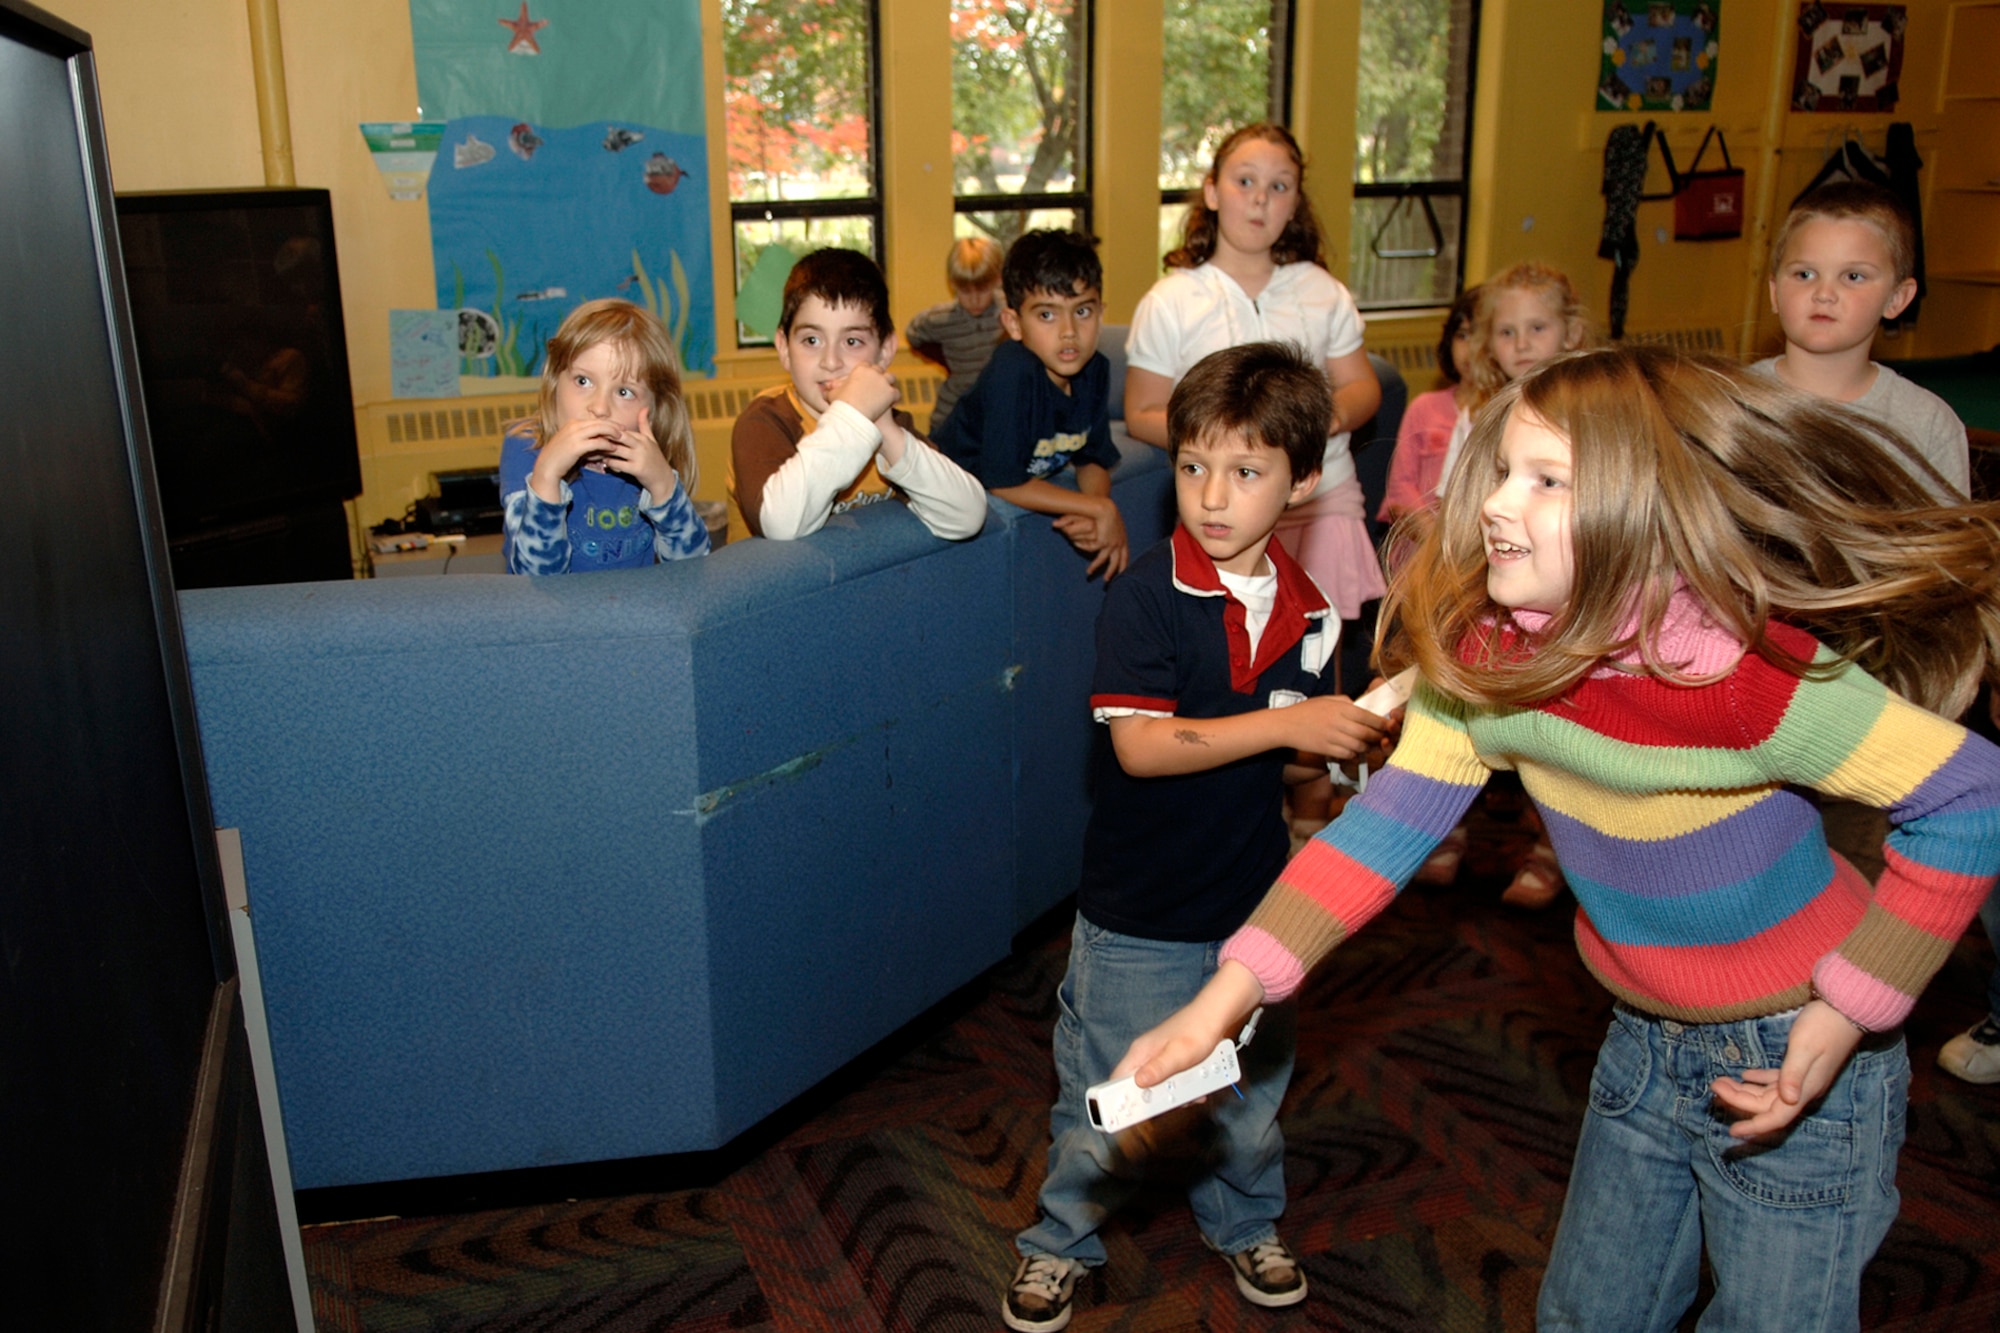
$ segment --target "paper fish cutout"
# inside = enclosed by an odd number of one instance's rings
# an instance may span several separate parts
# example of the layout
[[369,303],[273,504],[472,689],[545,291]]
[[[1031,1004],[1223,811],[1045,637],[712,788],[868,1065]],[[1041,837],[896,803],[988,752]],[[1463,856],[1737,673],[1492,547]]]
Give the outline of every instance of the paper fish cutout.
[[469,133],[464,141],[454,146],[454,168],[463,168],[481,165],[491,160],[495,156],[497,149]]
[[612,152],[618,152],[642,140],[644,134],[628,129],[615,126],[608,128],[603,143],[604,150]]
[[671,194],[687,173],[671,158],[661,152],[654,152],[644,166],[645,182],[649,190],[662,195]]
[[509,146],[513,152],[524,160],[530,160],[535,151],[544,142],[527,123],[518,123],[512,129],[509,135]]
[[552,286],[544,289],[534,289],[518,293],[514,299],[518,302],[526,302],[556,299],[566,297],[567,293],[565,288],[561,286]]

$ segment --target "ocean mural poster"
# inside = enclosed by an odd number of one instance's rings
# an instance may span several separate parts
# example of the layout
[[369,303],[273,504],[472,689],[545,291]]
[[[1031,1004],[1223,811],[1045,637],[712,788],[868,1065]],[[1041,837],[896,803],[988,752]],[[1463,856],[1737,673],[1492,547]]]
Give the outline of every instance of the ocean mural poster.
[[547,342],[568,312],[586,300],[615,295],[654,310],[673,336],[688,371],[712,374],[716,348],[698,0],[410,0],[419,94],[425,118],[447,122],[428,188],[438,307],[462,311],[464,374],[538,374]]

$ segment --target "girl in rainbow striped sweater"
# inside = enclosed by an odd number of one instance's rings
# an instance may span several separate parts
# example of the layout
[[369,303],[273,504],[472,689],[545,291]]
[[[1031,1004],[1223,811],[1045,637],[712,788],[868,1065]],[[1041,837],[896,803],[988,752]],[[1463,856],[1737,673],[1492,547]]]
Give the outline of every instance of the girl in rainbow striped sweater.
[[[1616,998],[1537,1312],[1540,1329],[1671,1330],[1694,1299],[1705,1246],[1717,1285],[1702,1328],[1854,1329],[1860,1274],[1896,1215],[1895,1162],[1904,1128],[1909,1066],[1898,1027],[2000,873],[2000,751],[1951,723],[2000,649],[2000,505],[1936,508],[1888,453],[1919,459],[1893,434],[1724,362],[1630,347],[1564,357],[1505,390],[1480,417],[1440,514],[1385,603],[1386,658],[1414,662],[1423,672],[1392,762],[1291,865],[1223,952],[1224,966],[1191,1004],[1135,1043],[1116,1071],[1148,1084],[1199,1061],[1258,1004],[1290,997],[1308,969],[1387,905],[1496,769],[1514,768],[1542,813],[1579,905],[1574,933],[1586,963]],[[1815,808],[1793,784],[1882,806],[1895,824],[1876,886],[1828,851]]]

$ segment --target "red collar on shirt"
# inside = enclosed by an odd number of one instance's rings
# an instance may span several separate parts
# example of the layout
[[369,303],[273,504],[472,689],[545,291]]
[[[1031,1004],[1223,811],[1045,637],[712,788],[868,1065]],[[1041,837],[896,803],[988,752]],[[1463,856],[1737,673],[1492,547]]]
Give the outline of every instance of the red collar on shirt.
[[1326,617],[1332,608],[1319,588],[1274,537],[1265,548],[1278,579],[1273,607],[1252,659],[1245,606],[1224,586],[1214,562],[1185,528],[1177,524],[1172,534],[1173,582],[1178,591],[1197,596],[1224,596],[1224,624],[1228,643],[1232,688],[1240,693],[1252,693],[1260,676],[1304,637],[1308,621]]

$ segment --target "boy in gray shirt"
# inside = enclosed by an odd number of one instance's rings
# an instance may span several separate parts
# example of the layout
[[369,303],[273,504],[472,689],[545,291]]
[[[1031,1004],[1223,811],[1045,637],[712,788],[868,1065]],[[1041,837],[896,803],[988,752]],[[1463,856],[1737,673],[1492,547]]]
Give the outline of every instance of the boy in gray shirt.
[[926,431],[935,440],[959,398],[973,387],[1002,337],[999,295],[1004,254],[998,243],[980,236],[956,240],[947,255],[947,280],[954,299],[923,311],[908,322],[904,335],[913,352],[945,368],[948,376],[940,387]]
[[[1775,239],[1770,295],[1786,340],[1785,352],[1754,367],[1793,387],[1845,405],[1893,429],[1911,443],[1954,489],[1940,500],[1961,500],[1969,494],[1969,451],[1965,428],[1944,400],[1871,359],[1873,337],[1882,320],[1899,314],[1916,295],[1914,228],[1900,201],[1889,190],[1861,182],[1841,182],[1817,188],[1795,203]],[[1935,482],[1912,468],[1919,479],[1935,489]]]

